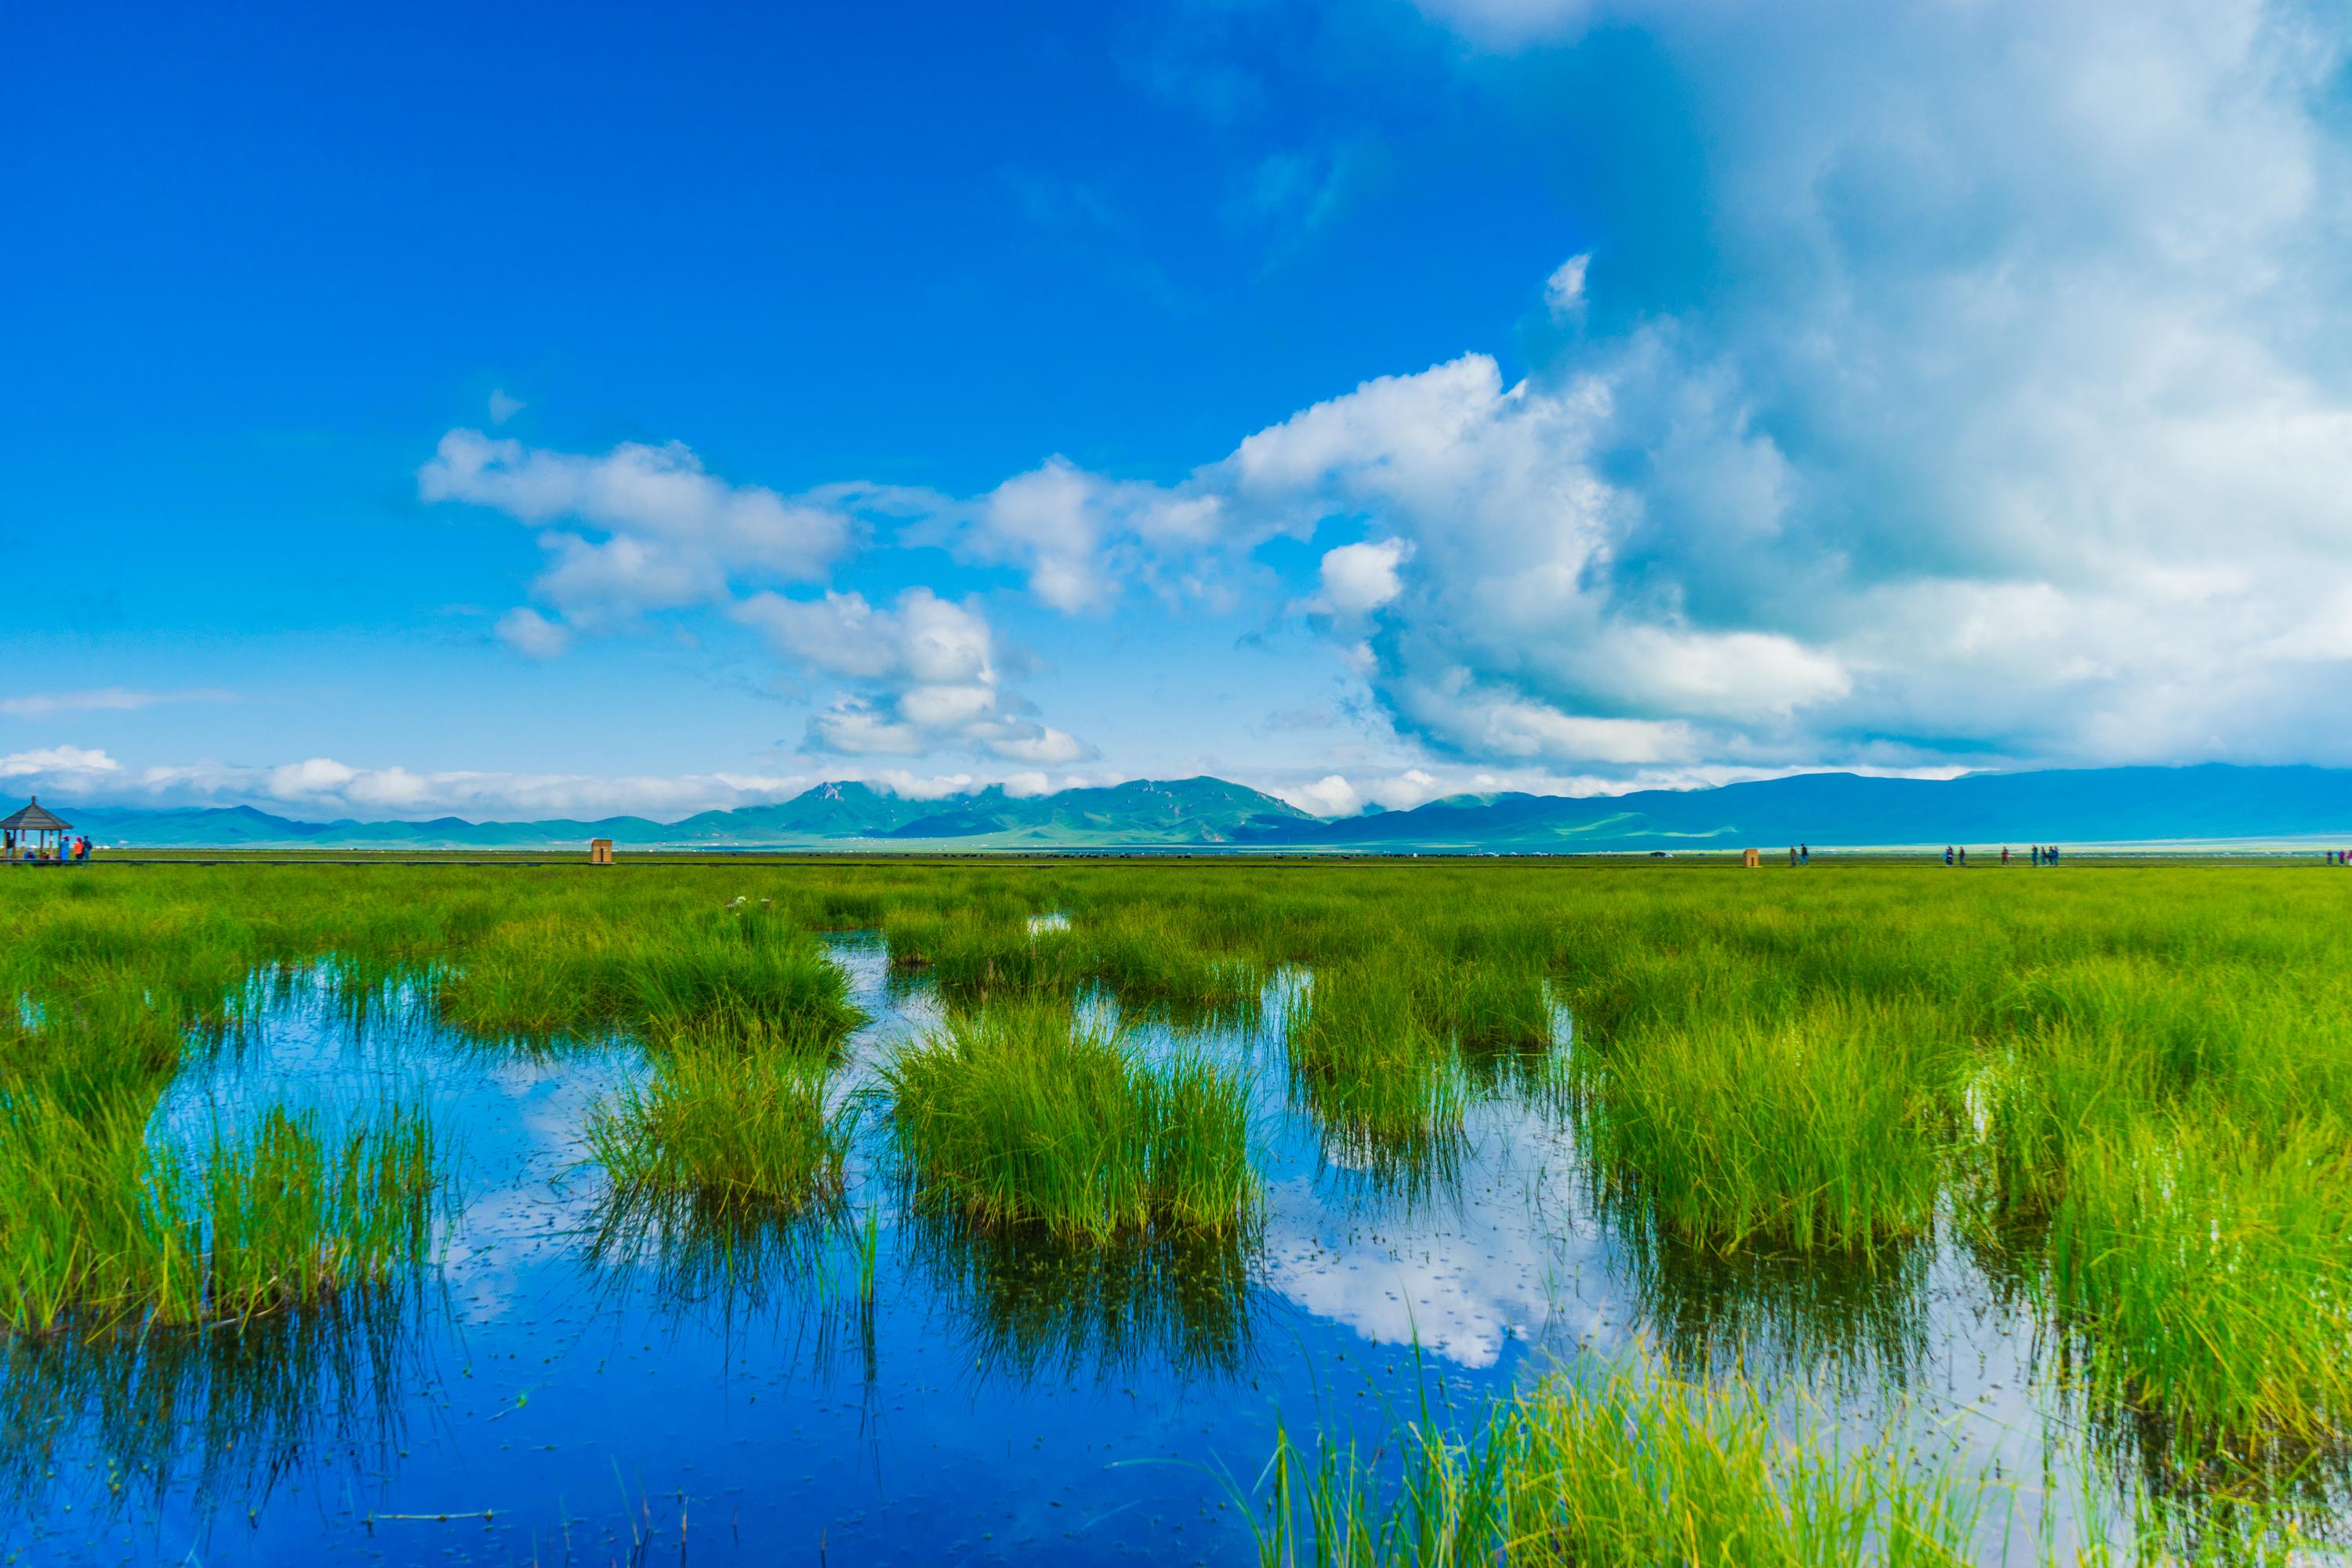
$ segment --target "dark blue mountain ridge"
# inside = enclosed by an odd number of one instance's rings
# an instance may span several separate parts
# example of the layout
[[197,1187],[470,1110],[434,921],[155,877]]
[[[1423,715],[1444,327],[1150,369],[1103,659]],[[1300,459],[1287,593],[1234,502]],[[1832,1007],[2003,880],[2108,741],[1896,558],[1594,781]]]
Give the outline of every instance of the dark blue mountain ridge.
[[251,807],[154,809],[48,802],[100,843],[153,847],[572,849],[597,837],[625,846],[718,848],[1243,849],[1345,852],[1544,852],[1768,847],[1804,841],[1820,847],[2049,842],[2081,845],[2214,841],[2352,843],[2352,771],[2312,767],[2206,765],[1974,773],[1942,782],[1820,773],[1710,788],[1573,798],[1517,794],[1449,797],[1415,807],[1323,821],[1259,791],[1209,776],[1015,796],[996,786],[945,799],[908,800],[856,782],[825,783],[782,803],[698,814],[667,825],[640,816],[534,821],[302,821]]
[[1943,782],[1818,773],[1704,789],[1573,798],[1518,795],[1440,800],[1411,811],[1327,823],[1284,837],[1284,842],[1472,850],[1775,847],[1799,842],[1828,847],[1877,847],[1945,843],[2053,842],[2115,844],[2224,840],[2289,840],[2352,836],[2352,770],[2203,765],[1973,773]]

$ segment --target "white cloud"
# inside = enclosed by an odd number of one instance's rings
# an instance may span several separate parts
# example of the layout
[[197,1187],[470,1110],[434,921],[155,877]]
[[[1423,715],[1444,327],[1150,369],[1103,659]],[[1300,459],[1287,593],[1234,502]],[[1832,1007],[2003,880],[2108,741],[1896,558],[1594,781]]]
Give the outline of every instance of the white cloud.
[[1395,600],[1402,590],[1398,567],[1412,552],[1410,543],[1396,539],[1339,546],[1324,554],[1319,567],[1320,592],[1308,606],[1322,613],[1341,616],[1362,616]]
[[1092,749],[1064,731],[1024,721],[1000,720],[978,733],[984,750],[1003,759],[1044,765],[1066,764],[1093,756]]
[[494,426],[502,425],[526,408],[528,405],[499,389],[492,389],[488,401],[489,421]]
[[542,659],[558,657],[569,648],[572,634],[563,626],[528,606],[517,606],[500,616],[495,626],[497,636],[509,646],[530,658]]
[[677,609],[722,600],[728,595],[725,568],[705,550],[677,548],[664,542],[619,533],[598,542],[570,532],[548,531],[539,538],[551,558],[532,585],[539,595],[556,607],[572,626],[591,632],[618,629],[646,611]]
[[121,773],[121,765],[102,750],[61,745],[0,755],[0,778],[49,780],[71,785]]
[[1164,580],[1160,563],[1172,555],[1191,555],[1227,540],[1230,531],[1222,498],[1211,493],[1109,479],[1086,472],[1057,455],[1032,471],[1014,476],[978,500],[943,515],[946,541],[968,561],[1016,567],[1027,574],[1032,594],[1048,606],[1071,614],[1106,609],[1129,580],[1140,577],[1178,592],[1189,584]]
[[888,609],[876,609],[860,594],[830,592],[814,600],[794,600],[770,592],[753,595],[737,607],[737,617],[762,630],[781,654],[832,674],[879,682],[992,685],[996,681],[993,632],[976,604],[948,602],[923,586],[905,589]]
[[1363,797],[1343,775],[1331,774],[1309,783],[1268,791],[1309,815],[1326,817],[1339,817],[1353,815],[1362,807]]
[[867,700],[845,694],[835,699],[832,707],[810,720],[807,742],[813,750],[849,755],[919,755],[933,749],[939,742],[911,723],[897,719]]
[[[0,780],[61,800],[150,806],[252,805],[300,818],[397,819],[454,815],[475,820],[520,820],[634,814],[666,821],[699,812],[783,801],[829,781],[859,781],[908,799],[941,800],[997,784],[1015,799],[1122,783],[1119,772],[1048,773],[1041,767],[918,772],[899,765],[836,761],[778,773],[599,775],[358,765],[325,756],[266,766],[218,763],[129,767],[102,751],[68,745],[0,756]],[[1348,816],[1372,803],[1394,811],[1448,795],[1507,793],[1574,795],[1610,795],[1637,788],[1692,788],[1779,775],[1780,770],[1702,765],[1638,769],[1625,775],[1563,774],[1538,768],[1357,768],[1314,776],[1246,778],[1244,782],[1320,816]],[[1949,778],[1957,768],[1860,767],[1853,771],[1886,776]]]
[[[1543,282],[1547,309],[1575,326],[1517,382],[1483,353],[1364,382],[1241,439],[1229,454],[1165,485],[1091,473],[1057,456],[970,500],[852,486],[786,500],[723,485],[677,447],[569,458],[454,431],[419,481],[547,528],[542,600],[570,626],[744,592],[754,571],[814,580],[865,516],[892,516],[966,563],[1011,570],[1048,609],[1100,615],[1139,591],[1222,606],[1247,590],[1305,613],[1407,741],[1445,771],[1475,765],[1616,779],[1843,761],[1923,767],[1998,756],[2051,762],[2352,760],[2352,732],[2326,723],[2352,657],[2340,584],[2352,580],[2352,368],[2328,329],[2352,300],[2352,144],[2341,102],[2352,12],[2314,0],[2084,0],[2081,5],[1868,6],[1807,26],[1780,7],[1615,0],[1423,0],[1465,44],[1462,90],[1553,82],[1593,25],[1633,36],[1667,91],[1610,121],[1632,168],[1668,142],[1674,178],[1591,184],[1579,228],[1610,236],[1608,269],[1573,255]],[[746,611],[790,657],[853,688],[812,730],[835,751],[887,752],[938,742],[1042,767],[1083,747],[1023,715],[983,640],[946,643],[941,671],[917,670],[905,623],[918,605],[767,595]],[[1274,589],[1254,552],[1278,535],[1318,546],[1316,582]],[[1327,762],[1297,798],[1344,800]],[[1309,188],[1275,165],[1269,193]],[[1596,155],[1564,133],[1563,162]]]
[[1074,736],[1030,719],[1000,682],[993,632],[976,603],[954,604],[919,585],[901,592],[888,608],[877,608],[857,593],[828,593],[814,600],[793,600],[774,593],[755,595],[736,606],[736,617],[761,630],[778,652],[802,665],[856,680],[863,689],[842,693],[809,723],[808,744],[814,750],[849,755],[918,755],[948,748],[1044,766],[1072,762],[1091,754]]
[[377,786],[373,779],[363,783],[359,770],[328,758],[314,758],[269,769],[264,776],[263,787],[268,795],[278,800],[293,801],[339,795],[357,781],[362,792]]
[[[1198,505],[1213,537],[1150,551],[1099,500],[1054,548],[1060,584],[1180,576],[1184,549],[1215,561],[1327,524],[1411,552],[1394,582],[1354,544],[1328,552],[1314,610],[1401,730],[1445,756],[1616,770],[1790,765],[1883,754],[1922,765],[2000,755],[2050,761],[2352,760],[2352,733],[2311,721],[2334,702],[2352,652],[2336,585],[2352,579],[2352,371],[2324,328],[2352,301],[2352,150],[2338,89],[2352,50],[2352,11],[2289,0],[2102,0],[2069,6],[1891,6],[1854,14],[1829,37],[1772,7],[1465,0],[1429,7],[1478,45],[1573,47],[1596,17],[1639,30],[1675,85],[1674,142],[1703,150],[1678,188],[1637,182],[1622,205],[1603,188],[1591,222],[1625,252],[1675,262],[1596,280],[1572,258],[1546,289],[1581,330],[1517,384],[1483,353],[1370,381],[1258,432],[1157,499]],[[1065,465],[1058,494],[1110,494]]]
[[715,479],[687,447],[625,444],[599,458],[549,451],[463,429],[450,431],[417,475],[422,498],[485,505],[532,524],[572,519],[599,532],[551,526],[539,535],[548,561],[533,584],[535,596],[553,612],[517,605],[496,621],[497,637],[527,658],[547,659],[564,654],[580,634],[620,630],[649,613],[722,605],[797,665],[857,683],[809,722],[809,743],[833,753],[918,755],[950,748],[1037,765],[1065,763],[1091,754],[1075,737],[1034,721],[999,681],[992,630],[974,603],[954,604],[920,586],[905,589],[886,609],[852,592],[796,600],[758,584],[817,578],[855,540],[858,515],[912,520],[954,530],[967,550],[1026,565],[1039,596],[1066,610],[1095,604],[1109,585],[1092,563],[1107,526],[1096,514],[1108,508],[1127,538],[1179,540],[1201,534],[1200,505],[1163,500],[1148,487],[1109,485],[1057,461],[1007,483],[971,509],[929,492],[854,483],[824,487],[796,499]]
[[[1791,770],[1715,764],[1643,766],[1613,773],[1561,773],[1539,766],[1360,768],[1316,777],[1258,777],[1248,780],[1252,785],[1317,816],[1348,816],[1371,805],[1392,811],[1411,809],[1444,798],[1511,794],[1571,797],[1612,796],[1638,791],[1698,789],[1788,776]],[[1875,777],[1947,780],[1967,771],[1956,765],[1901,767],[1853,763],[1835,770]]]
[[457,500],[490,508],[532,526],[571,519],[604,535],[594,539],[575,529],[549,529],[539,537],[551,557],[534,590],[574,627],[591,631],[610,630],[646,612],[722,600],[731,582],[815,581],[852,545],[856,527],[839,493],[791,499],[759,485],[733,485],[709,473],[688,447],[626,443],[600,457],[538,449],[468,428],[448,432],[418,473],[419,495],[427,501]]
[[236,700],[234,692],[214,688],[151,690],[111,687],[63,692],[23,694],[0,700],[0,715],[36,721],[58,714],[101,711],[133,711],[157,706],[184,703],[226,702]]
[[1562,263],[1548,279],[1545,287],[1545,300],[1554,320],[1564,320],[1574,317],[1584,306],[1586,280],[1591,258],[1589,253],[1580,253]]

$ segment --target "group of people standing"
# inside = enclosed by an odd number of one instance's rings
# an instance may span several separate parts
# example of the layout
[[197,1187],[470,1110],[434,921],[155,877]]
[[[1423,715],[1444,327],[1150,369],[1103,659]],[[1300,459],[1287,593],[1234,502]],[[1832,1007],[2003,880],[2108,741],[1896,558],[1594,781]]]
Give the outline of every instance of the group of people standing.
[[[2058,864],[2060,851],[2056,846],[2030,846],[2032,865],[2038,868]],[[1968,861],[1968,851],[1964,846],[1948,846],[1944,852],[1944,863],[1948,866],[1966,867]],[[2011,864],[2011,849],[2004,844],[2000,852],[2000,863],[2004,866]]]
[[[2032,862],[2036,868],[2058,864],[2060,851],[2056,846],[2035,845],[2030,847]],[[1947,846],[1942,855],[1946,866],[1966,867],[1968,861],[1968,851],[1965,846]],[[1810,865],[1810,846],[1802,843],[1787,849],[1788,864],[1792,868]],[[2004,845],[2000,851],[2000,865],[2006,866],[2011,863],[2011,849]],[[2340,852],[2340,863],[2352,866],[2352,851]]]
[[59,840],[54,851],[44,845],[37,847],[29,834],[21,836],[12,832],[5,835],[5,843],[0,845],[0,858],[35,861],[86,862],[89,858],[91,846],[87,835]]

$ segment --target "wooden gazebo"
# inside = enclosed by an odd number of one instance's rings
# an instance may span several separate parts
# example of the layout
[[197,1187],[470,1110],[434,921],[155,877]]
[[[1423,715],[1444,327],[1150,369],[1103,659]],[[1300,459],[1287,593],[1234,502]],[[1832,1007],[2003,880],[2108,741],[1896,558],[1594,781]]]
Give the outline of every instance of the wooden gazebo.
[[0,821],[0,847],[8,861],[29,860],[58,862],[65,858],[65,835],[72,826],[38,805],[37,795],[24,807]]

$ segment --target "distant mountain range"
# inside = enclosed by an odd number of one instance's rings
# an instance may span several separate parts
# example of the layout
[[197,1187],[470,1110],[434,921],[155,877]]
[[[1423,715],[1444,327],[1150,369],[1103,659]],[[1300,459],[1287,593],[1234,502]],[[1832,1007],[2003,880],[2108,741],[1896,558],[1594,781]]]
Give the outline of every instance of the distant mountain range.
[[665,825],[644,817],[477,823],[451,816],[415,822],[303,822],[247,807],[161,810],[52,804],[99,844],[133,847],[581,849],[591,837],[611,837],[618,847],[812,850],[1284,850],[1339,852],[1538,853],[1776,847],[1803,840],[1820,847],[2049,842],[2079,845],[2227,840],[2352,842],[2352,770],[2214,765],[1986,773],[1937,782],[1820,773],[1713,788],[1579,798],[1514,795],[1450,797],[1410,810],[1318,820],[1267,795],[1215,778],[1146,782],[1016,798],[997,788],[932,802],[905,799],[856,782],[822,784],[781,804],[705,813]]

